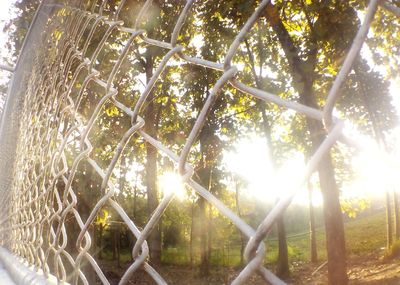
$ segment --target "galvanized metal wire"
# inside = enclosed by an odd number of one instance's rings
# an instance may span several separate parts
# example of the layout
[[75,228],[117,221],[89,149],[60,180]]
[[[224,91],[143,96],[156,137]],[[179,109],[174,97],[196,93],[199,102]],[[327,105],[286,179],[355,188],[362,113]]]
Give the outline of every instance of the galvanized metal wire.
[[[90,253],[93,244],[89,230],[100,210],[107,205],[115,210],[137,240],[132,249],[134,260],[124,273],[119,284],[126,284],[138,269],[143,269],[158,284],[167,284],[162,276],[148,263],[149,251],[147,240],[151,232],[174,197],[174,193],[170,192],[164,196],[144,228],[140,230],[124,209],[113,197],[117,188],[110,179],[127,143],[134,134],[139,135],[148,143],[175,162],[183,183],[189,186],[235,225],[249,240],[245,249],[246,265],[231,284],[244,284],[256,272],[271,284],[285,284],[263,265],[266,249],[263,240],[270,231],[277,217],[290,205],[292,198],[315,170],[322,158],[340,138],[347,143],[352,143],[350,138],[345,138],[342,133],[343,122],[331,114],[340,94],[339,90],[346,78],[364,42],[378,5],[379,0],[371,0],[367,9],[364,20],[330,91],[322,111],[296,102],[286,100],[278,96],[242,83],[238,78],[238,69],[232,61],[242,42],[270,0],[262,1],[233,40],[221,64],[185,54],[185,48],[179,45],[177,40],[195,1],[187,0],[175,24],[169,43],[149,38],[140,21],[151,5],[153,0],[147,0],[139,11],[133,28],[127,27],[118,17],[126,2],[122,0],[110,16],[104,16],[107,0],[93,2],[91,9],[87,11],[78,5],[73,6],[49,4],[55,11],[46,26],[46,36],[40,50],[36,50],[28,87],[24,92],[23,107],[20,118],[16,155],[13,161],[15,165],[11,186],[2,190],[1,207],[4,213],[0,219],[0,229],[1,243],[10,247],[14,254],[24,259],[31,265],[43,271],[45,276],[53,275],[61,282],[89,284],[82,267],[89,265],[103,284],[110,284],[101,268]],[[188,157],[217,97],[222,96],[221,89],[228,84],[252,97],[291,109],[324,123],[328,134],[308,163],[301,178],[286,197],[282,198],[256,229],[252,228],[202,185],[191,179],[195,169],[188,163]],[[219,71],[221,75],[203,106],[181,152],[177,154],[167,145],[146,133],[144,129],[145,121],[140,115],[145,102],[164,69],[174,57],[188,63]],[[131,47],[139,42],[167,51],[133,108],[116,100],[117,91],[114,80]],[[124,133],[115,149],[109,166],[105,170],[90,155],[93,148],[89,135],[104,105],[110,102],[131,118],[131,127]],[[73,185],[78,166],[86,161],[102,179],[101,188],[96,190],[102,195],[85,220],[77,208],[78,197]],[[94,66],[109,37],[116,31],[128,33],[130,36],[107,78],[103,78]],[[90,84],[95,84],[103,90],[103,95],[86,122],[78,112],[83,94]],[[69,239],[65,222],[72,217],[79,226],[80,231],[76,241]],[[107,27],[91,57],[87,57],[87,51],[94,35],[98,35],[101,25]],[[70,166],[67,160],[66,150],[69,145],[77,146],[79,150]],[[79,91],[72,91],[78,76],[85,72],[85,77]],[[398,9],[391,4],[380,1],[385,9],[398,14]],[[75,244],[78,255],[72,255],[68,250],[67,244]],[[61,182],[65,185],[63,192],[56,184]],[[63,31],[58,36],[51,32],[55,29]],[[72,99],[71,92],[78,92]],[[67,121],[67,129],[63,130]]]

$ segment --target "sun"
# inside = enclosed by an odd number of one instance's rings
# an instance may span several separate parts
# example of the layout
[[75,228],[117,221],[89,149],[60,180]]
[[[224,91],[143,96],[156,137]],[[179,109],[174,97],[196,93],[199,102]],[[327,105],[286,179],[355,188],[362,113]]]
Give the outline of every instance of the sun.
[[181,176],[175,172],[165,172],[160,176],[159,181],[159,186],[162,193],[166,195],[173,193],[174,193],[177,198],[181,200],[187,197],[182,180]]
[[[224,154],[224,161],[226,169],[231,172],[238,175],[247,181],[244,191],[247,194],[267,203],[274,203],[279,199],[295,193],[293,204],[308,205],[309,201],[309,195],[305,185],[301,185],[303,171],[306,167],[305,162],[304,155],[299,152],[290,153],[289,157],[281,161],[279,167],[275,168],[269,156],[268,147],[265,138],[261,137],[256,134],[254,134],[241,140],[235,145],[235,151],[229,151]],[[318,191],[315,191],[313,195],[313,205],[322,205],[322,197]]]

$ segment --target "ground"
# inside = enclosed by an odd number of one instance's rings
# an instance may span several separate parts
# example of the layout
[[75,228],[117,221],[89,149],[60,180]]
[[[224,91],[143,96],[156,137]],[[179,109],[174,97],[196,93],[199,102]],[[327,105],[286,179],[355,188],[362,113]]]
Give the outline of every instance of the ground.
[[[370,254],[362,257],[354,257],[349,260],[348,268],[349,284],[354,285],[362,284],[369,285],[394,285],[400,284],[400,268],[398,259],[389,260],[384,261],[378,254]],[[327,267],[325,266],[313,275],[311,274],[319,267],[308,264],[304,264],[296,267],[289,284],[295,284],[293,285],[307,284],[318,285],[327,284]]]
[[[361,284],[372,285],[389,285],[400,284],[400,272],[399,259],[391,259],[383,260],[383,256],[387,255],[386,244],[386,236],[385,211],[381,210],[346,222],[345,226],[348,257],[348,265],[349,285],[357,285]],[[287,280],[288,284],[299,285],[308,284],[312,285],[327,284],[327,266],[323,266],[316,272],[326,258],[324,247],[326,242],[323,230],[319,230],[317,234],[319,263],[313,264],[309,263],[308,249],[309,239],[308,235],[303,235],[294,239],[288,239],[289,248],[292,253],[291,258],[291,277]],[[213,268],[208,278],[199,278],[197,269],[186,266],[163,265],[158,271],[169,284],[184,285],[216,285],[229,284],[239,272],[238,268],[218,266]],[[106,274],[116,284],[127,267],[116,268],[109,253],[110,260],[101,260],[102,268],[111,268]],[[156,283],[144,272],[136,272],[132,278],[129,284],[142,285],[151,285]],[[252,285],[265,284],[259,276],[255,276],[245,285]],[[278,245],[269,242],[269,249],[273,251]],[[397,256],[400,256],[400,242],[399,244]],[[266,267],[274,268],[273,265]]]
[[[399,259],[384,261],[378,254],[371,254],[363,257],[356,257],[350,258],[348,266],[349,285],[394,285],[400,284],[400,272]],[[196,270],[189,267],[175,266],[162,266],[158,271],[164,277],[168,284],[185,285],[189,284],[194,285],[215,285],[230,284],[239,271],[232,268],[228,268],[224,267],[214,268],[208,278],[200,278]],[[287,280],[288,284],[299,285],[307,284],[314,285],[323,285],[327,284],[327,267],[325,266],[316,272],[314,272],[321,264],[312,264],[303,262],[295,264],[292,269],[292,274],[289,280]],[[142,285],[151,285],[156,284],[144,271],[138,271],[132,278],[129,284]],[[123,267],[118,270],[110,271],[106,273],[112,284],[117,284],[119,279],[117,275],[123,273]],[[259,276],[255,276],[246,284],[251,285],[265,284]]]

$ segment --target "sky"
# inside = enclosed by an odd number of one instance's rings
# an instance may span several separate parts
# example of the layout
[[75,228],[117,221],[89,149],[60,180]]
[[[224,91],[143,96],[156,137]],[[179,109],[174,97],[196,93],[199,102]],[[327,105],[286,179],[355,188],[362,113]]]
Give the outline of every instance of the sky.
[[6,23],[11,16],[12,15],[10,9],[12,5],[13,5],[15,1],[13,0],[3,0],[1,4],[0,13],[0,38],[1,56],[2,56],[6,55],[5,44],[7,37],[7,35],[3,30]]
[[[3,0],[1,4],[0,13],[0,64],[10,65],[4,62],[3,62],[2,58],[8,55],[8,52],[5,46],[7,39],[7,31],[4,31],[5,26],[7,22],[10,18],[14,17],[14,15],[11,8],[16,1],[14,0]],[[0,83],[2,84],[6,83],[9,79],[10,73],[6,71],[0,70]],[[5,102],[2,102],[2,98],[0,95],[0,111],[2,106],[1,105]]]
[[[2,61],[2,58],[7,55],[7,48],[6,50],[5,45],[7,38],[7,33],[3,31],[6,23],[12,16],[10,9],[13,5],[15,2],[15,0],[2,0],[2,1],[0,9],[0,64],[6,64],[6,63]],[[0,70],[0,84],[4,84],[8,82],[10,74],[8,71],[6,71]],[[4,103],[5,94],[0,94],[0,112],[2,111]]]

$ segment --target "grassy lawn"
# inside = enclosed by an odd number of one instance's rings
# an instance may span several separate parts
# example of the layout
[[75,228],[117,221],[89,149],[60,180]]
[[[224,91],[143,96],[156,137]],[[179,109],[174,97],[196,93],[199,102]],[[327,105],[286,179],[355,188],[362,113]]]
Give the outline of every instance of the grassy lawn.
[[[346,244],[349,257],[361,256],[375,253],[384,254],[386,242],[386,234],[385,213],[383,210],[370,215],[345,222]],[[227,240],[223,245],[213,244],[212,253],[210,259],[210,263],[214,266],[236,266],[240,265],[241,258],[240,249],[240,244],[232,244]],[[287,238],[289,257],[291,263],[302,262],[308,262],[310,259],[309,233],[289,233]],[[188,247],[171,247],[163,249],[163,253],[162,260],[164,264],[177,265],[190,265],[190,251]],[[271,237],[267,243],[266,263],[275,263],[278,256],[278,242],[275,238]],[[325,239],[324,228],[317,228],[317,242],[318,258],[321,262],[326,260]],[[131,261],[130,251],[125,247],[121,252],[120,260],[122,265]],[[200,264],[200,254],[198,246],[194,246],[194,265]],[[103,260],[108,261],[113,261],[113,256],[111,250],[105,250],[103,253]]]
[[[345,225],[346,241],[347,250],[349,257],[354,256],[358,256],[378,252],[383,254],[383,249],[386,244],[386,235],[385,214],[384,210],[379,212],[363,217],[348,221]],[[309,236],[306,232],[299,234],[288,234],[288,249],[290,261],[295,262],[310,261]],[[213,248],[211,259],[212,265],[229,266],[235,266],[240,264],[240,245],[236,245],[222,246]],[[190,263],[190,254],[188,249],[182,248],[166,248],[163,253],[163,261],[167,264],[174,264],[181,265]],[[267,250],[266,263],[274,263],[278,255],[278,243],[276,239],[270,238],[267,243]],[[317,243],[318,257],[321,261],[326,260],[325,241],[325,235],[323,227],[317,230]],[[199,262],[200,252],[195,252],[195,263]]]
[[367,217],[363,217],[359,219],[351,221],[345,224],[346,242],[347,249],[349,255],[361,255],[370,253],[374,252],[378,252],[382,253],[386,245],[386,220],[385,211],[381,211]]
[[[377,252],[383,254],[384,247],[386,246],[386,220],[384,210],[371,215],[351,220],[346,223],[345,224],[346,246],[349,257],[354,256],[358,256]],[[291,261],[306,261],[310,260],[309,240],[309,236],[307,235],[291,238],[289,234],[288,242],[289,254]],[[317,243],[318,257],[321,261],[326,259],[325,240],[325,231],[321,228],[317,230]],[[270,245],[276,249],[277,243],[273,243]],[[277,256],[277,252],[272,252],[275,257]]]

